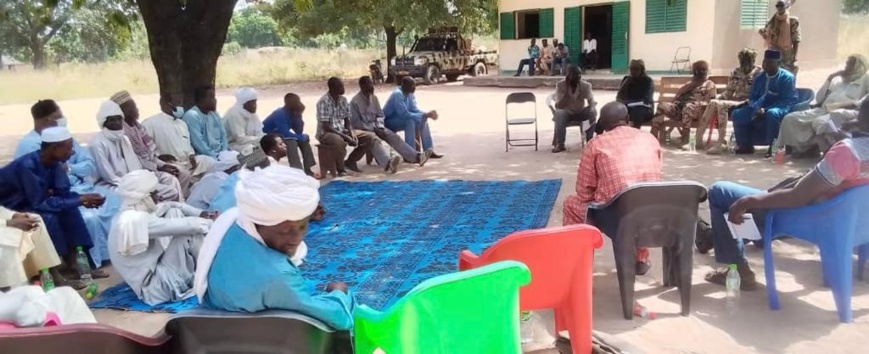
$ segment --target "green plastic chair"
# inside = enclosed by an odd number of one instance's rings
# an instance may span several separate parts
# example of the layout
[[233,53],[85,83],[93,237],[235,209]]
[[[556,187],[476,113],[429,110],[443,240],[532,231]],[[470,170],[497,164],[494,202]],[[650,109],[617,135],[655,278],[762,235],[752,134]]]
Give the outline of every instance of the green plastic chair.
[[386,311],[380,312],[363,305],[357,307],[354,313],[355,354],[372,354],[377,347],[387,354],[451,354],[466,353],[521,354],[519,324],[520,319],[519,300],[519,288],[530,282],[530,271],[524,264],[514,261],[504,261],[475,269],[436,277],[425,281],[417,286]]

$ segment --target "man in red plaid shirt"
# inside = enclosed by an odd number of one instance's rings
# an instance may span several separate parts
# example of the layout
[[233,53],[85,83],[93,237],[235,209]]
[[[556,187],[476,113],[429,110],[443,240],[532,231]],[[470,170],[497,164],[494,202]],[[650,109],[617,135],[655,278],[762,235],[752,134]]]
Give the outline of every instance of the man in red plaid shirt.
[[[591,140],[584,149],[578,169],[575,195],[571,195],[565,200],[563,210],[563,224],[568,225],[585,223],[588,205],[593,202],[605,203],[632,184],[643,182],[660,181],[662,177],[662,158],[660,144],[651,134],[628,126],[628,109],[623,103],[612,102],[605,105],[601,111],[600,126],[605,133]],[[637,275],[646,274],[650,266],[648,248],[637,248]]]

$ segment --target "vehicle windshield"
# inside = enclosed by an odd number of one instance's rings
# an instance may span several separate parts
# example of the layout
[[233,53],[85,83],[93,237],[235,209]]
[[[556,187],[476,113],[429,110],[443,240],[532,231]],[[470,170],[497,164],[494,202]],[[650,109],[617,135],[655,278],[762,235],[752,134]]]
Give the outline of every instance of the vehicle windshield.
[[446,49],[446,39],[438,37],[425,37],[419,39],[416,43],[412,50],[413,51],[442,51]]

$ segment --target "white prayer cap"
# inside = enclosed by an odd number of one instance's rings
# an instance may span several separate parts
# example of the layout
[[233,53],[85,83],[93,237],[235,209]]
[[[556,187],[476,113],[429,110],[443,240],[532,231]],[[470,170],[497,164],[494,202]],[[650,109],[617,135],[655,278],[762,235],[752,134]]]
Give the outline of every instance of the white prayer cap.
[[243,87],[236,90],[235,96],[237,100],[236,105],[243,105],[250,101],[257,100],[257,92],[255,89],[248,87]]
[[231,168],[235,166],[240,165],[239,156],[239,152],[232,150],[228,150],[219,153],[216,164],[215,162],[210,168],[208,172],[221,172]]
[[252,172],[245,170],[240,171],[239,181],[235,190],[240,222],[249,221],[256,225],[271,226],[287,221],[299,221],[311,216],[318,206],[320,198],[318,189],[320,185],[318,181],[305,174],[302,170],[282,165],[273,165]]
[[67,128],[63,127],[51,127],[43,130],[41,133],[42,143],[53,143],[60,142],[72,139],[71,134]]
[[115,191],[122,199],[122,205],[133,205],[147,198],[150,198],[150,194],[157,188],[159,181],[156,175],[149,170],[133,170],[122,177]]
[[97,118],[98,126],[101,130],[104,126],[104,124],[108,117],[115,116],[119,116],[124,117],[123,112],[118,104],[112,101],[104,101],[101,105],[97,114]]

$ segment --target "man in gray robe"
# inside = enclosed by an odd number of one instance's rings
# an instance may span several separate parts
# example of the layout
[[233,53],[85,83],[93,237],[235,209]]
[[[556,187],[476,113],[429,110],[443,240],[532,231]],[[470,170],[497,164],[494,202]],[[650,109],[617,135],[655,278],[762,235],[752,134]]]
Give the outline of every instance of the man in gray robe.
[[109,238],[109,250],[112,263],[118,273],[142,301],[149,305],[182,300],[192,295],[191,291],[196,261],[203,238],[210,228],[218,213],[203,211],[180,202],[167,202],[155,204],[153,195],[157,191],[158,180],[154,173],[144,170],[137,170],[131,172],[122,178],[116,191],[122,199],[121,210],[113,223]]

